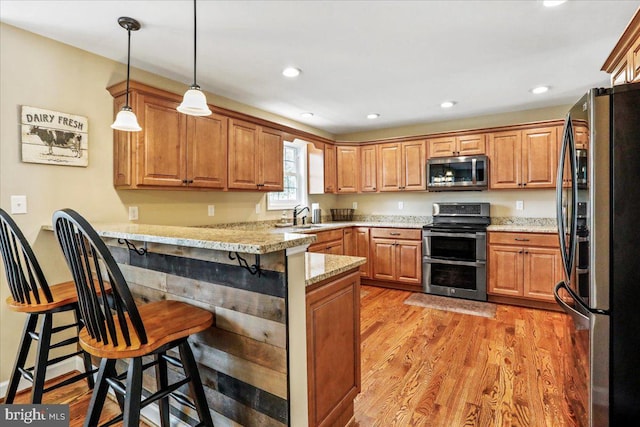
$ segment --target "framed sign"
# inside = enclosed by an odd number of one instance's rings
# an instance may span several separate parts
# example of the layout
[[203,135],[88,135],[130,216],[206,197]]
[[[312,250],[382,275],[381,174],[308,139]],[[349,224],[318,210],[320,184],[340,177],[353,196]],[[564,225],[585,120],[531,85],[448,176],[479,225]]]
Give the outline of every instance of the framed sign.
[[86,117],[26,106],[22,106],[21,117],[21,134],[22,158],[23,162],[70,166],[79,166],[84,167],[88,166],[88,121]]

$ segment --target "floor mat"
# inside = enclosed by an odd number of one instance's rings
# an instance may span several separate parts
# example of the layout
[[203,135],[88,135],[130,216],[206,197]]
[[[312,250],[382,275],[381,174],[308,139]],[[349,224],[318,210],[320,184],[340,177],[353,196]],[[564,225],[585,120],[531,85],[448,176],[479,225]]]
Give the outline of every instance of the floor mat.
[[464,299],[431,295],[425,294],[415,293],[405,299],[404,303],[410,305],[418,306],[446,311],[454,312],[471,315],[490,318],[495,318],[496,312],[496,305],[492,303],[468,300]]

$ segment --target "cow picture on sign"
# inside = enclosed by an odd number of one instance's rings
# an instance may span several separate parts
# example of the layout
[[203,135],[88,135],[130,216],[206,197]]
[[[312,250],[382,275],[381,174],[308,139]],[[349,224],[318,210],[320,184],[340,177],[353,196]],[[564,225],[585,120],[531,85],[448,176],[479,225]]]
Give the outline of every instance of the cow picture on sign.
[[85,117],[52,111],[33,107],[23,106],[21,116],[22,162],[88,167],[88,119]]

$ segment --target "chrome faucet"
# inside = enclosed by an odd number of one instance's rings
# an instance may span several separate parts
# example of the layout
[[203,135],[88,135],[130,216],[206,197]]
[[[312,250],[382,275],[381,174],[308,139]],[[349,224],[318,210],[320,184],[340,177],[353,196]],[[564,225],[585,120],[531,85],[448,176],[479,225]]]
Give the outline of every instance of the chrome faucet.
[[[299,210],[297,209],[302,205],[298,205],[294,207],[293,212],[293,224],[294,226],[297,225],[297,217],[306,210],[308,212],[310,212],[309,207],[306,207],[306,206]],[[303,225],[304,223],[304,218],[303,220]]]

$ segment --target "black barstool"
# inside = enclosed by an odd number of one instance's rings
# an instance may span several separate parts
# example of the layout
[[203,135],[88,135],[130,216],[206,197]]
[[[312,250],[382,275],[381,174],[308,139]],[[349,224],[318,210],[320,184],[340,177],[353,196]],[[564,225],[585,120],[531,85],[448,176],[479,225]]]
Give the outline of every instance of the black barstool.
[[[52,344],[52,336],[58,333],[74,327],[80,330],[82,323],[78,308],[77,297],[73,281],[66,282],[49,286],[32,249],[21,231],[8,213],[0,208],[0,247],[5,271],[11,295],[6,301],[10,309],[17,312],[28,313],[18,352],[11,375],[4,403],[13,404],[21,376],[32,383],[31,403],[41,403],[43,394],[86,377],[89,388],[93,388],[93,372],[90,357],[87,353],[74,346],[72,350],[61,356],[49,359],[50,350],[78,343],[77,336]],[[85,372],[71,377],[64,381],[47,388],[44,387],[47,367],[78,355],[83,355]],[[53,327],[53,315],[69,311],[73,311],[75,322],[68,325]],[[26,360],[33,340],[38,342],[34,367],[26,367]],[[36,329],[40,318],[42,319],[38,333]]]
[[[122,414],[101,426],[107,426],[122,420],[124,426],[135,427],[139,425],[140,409],[159,399],[161,427],[169,427],[169,396],[175,398],[179,403],[197,410],[200,421],[199,426],[213,426],[196,362],[187,339],[191,335],[209,328],[213,323],[213,316],[210,312],[182,302],[165,300],[137,306],[119,267],[105,244],[87,221],[75,211],[67,209],[53,213],[53,221],[55,232],[75,281],[81,312],[86,321],[79,334],[80,344],[85,351],[102,359],[96,385],[94,389],[84,427],[97,427],[109,386],[113,389],[123,410]],[[142,400],[142,371],[155,366],[157,391]],[[169,385],[167,363],[183,369],[185,378]],[[111,299],[96,294],[96,287],[90,286],[91,280],[98,280],[100,290],[109,282],[112,290]],[[116,372],[116,360],[130,358],[128,370],[120,374]],[[176,391],[187,383],[195,402],[191,402],[187,397]],[[178,348],[180,359],[168,355],[167,350]],[[142,356],[152,355],[154,360],[143,364]]]

